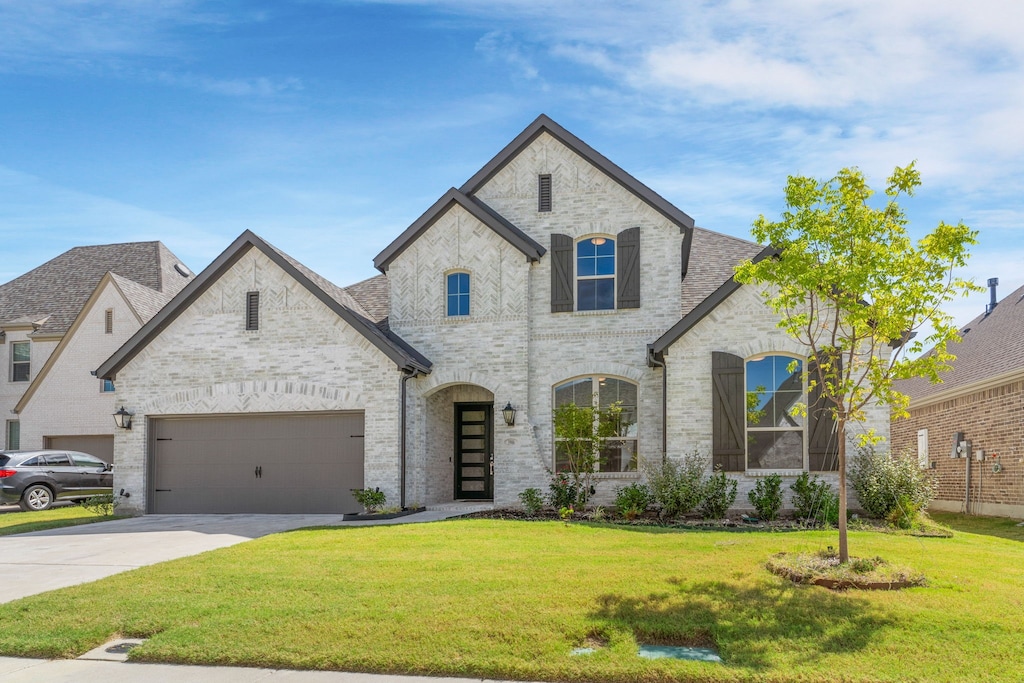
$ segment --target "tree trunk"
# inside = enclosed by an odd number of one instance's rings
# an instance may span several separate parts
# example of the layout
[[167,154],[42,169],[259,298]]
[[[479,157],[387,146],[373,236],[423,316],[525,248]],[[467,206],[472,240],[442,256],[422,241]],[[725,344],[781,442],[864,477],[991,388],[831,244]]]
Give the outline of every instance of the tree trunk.
[[849,561],[847,527],[846,445],[845,432],[846,417],[840,413],[837,420],[838,453],[839,482],[838,487],[839,505],[838,518],[839,540],[839,555],[841,564],[845,564]]

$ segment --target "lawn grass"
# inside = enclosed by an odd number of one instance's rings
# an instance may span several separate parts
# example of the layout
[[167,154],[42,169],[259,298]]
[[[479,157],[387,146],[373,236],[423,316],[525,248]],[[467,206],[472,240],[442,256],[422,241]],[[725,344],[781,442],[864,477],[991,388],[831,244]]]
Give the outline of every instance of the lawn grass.
[[[878,556],[925,572],[929,586],[892,592],[835,592],[791,583],[764,570],[765,561],[776,551],[811,552],[836,544],[836,532],[762,533],[702,532],[573,523],[463,520],[427,524],[302,530],[270,536],[227,548],[0,605],[0,655],[74,657],[116,635],[151,638],[131,653],[135,660],[559,681],[1020,681],[1024,675],[1024,544],[982,533],[963,532],[952,538],[918,538],[860,531],[850,533],[851,555]],[[724,664],[645,659],[636,657],[638,643],[717,645]],[[583,642],[608,643],[592,655],[569,656]]]
[[79,505],[63,507],[57,507],[42,511],[33,511],[11,512],[0,514],[0,536],[24,533],[111,520],[116,517],[98,515]]

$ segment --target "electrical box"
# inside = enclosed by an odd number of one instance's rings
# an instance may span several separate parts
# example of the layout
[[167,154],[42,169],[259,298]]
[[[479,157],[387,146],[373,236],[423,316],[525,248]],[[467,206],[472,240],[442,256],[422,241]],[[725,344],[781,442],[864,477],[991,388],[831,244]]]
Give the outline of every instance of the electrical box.
[[961,443],[963,442],[964,436],[962,432],[955,432],[952,447],[950,454],[950,458],[956,458],[963,457],[963,454],[961,450]]
[[974,457],[976,461],[984,461],[985,453],[984,455],[984,450],[979,448],[974,453]]

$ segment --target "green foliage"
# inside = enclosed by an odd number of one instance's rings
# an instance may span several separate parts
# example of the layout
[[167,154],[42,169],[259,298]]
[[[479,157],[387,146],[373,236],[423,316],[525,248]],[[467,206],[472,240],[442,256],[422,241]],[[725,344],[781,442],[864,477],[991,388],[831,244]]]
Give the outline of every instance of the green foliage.
[[782,477],[777,474],[772,474],[758,480],[753,489],[748,494],[748,498],[761,520],[770,521],[775,519],[782,504]]
[[589,492],[582,492],[583,483],[577,479],[564,472],[558,472],[551,475],[549,486],[548,504],[556,510],[576,506],[581,499],[585,501],[589,496]]
[[624,518],[632,520],[643,514],[654,501],[650,489],[645,484],[633,483],[617,489],[615,504],[618,511]]
[[700,512],[704,519],[721,519],[725,517],[728,509],[733,505],[737,496],[737,481],[726,476],[724,472],[718,471],[704,481],[701,488]]
[[544,503],[540,489],[536,488],[528,488],[521,492],[518,497],[523,508],[526,513],[531,516],[536,516],[543,508]]
[[100,494],[84,499],[81,504],[84,508],[97,515],[104,516],[109,516],[113,514],[116,506],[116,502],[112,493],[110,494]]
[[934,496],[933,485],[929,472],[920,468],[915,457],[892,457],[889,453],[876,451],[872,446],[858,448],[858,455],[853,459],[850,471],[851,484],[863,509],[871,516],[880,519],[889,519],[892,514],[901,525],[905,516],[911,515],[908,524],[912,524],[919,511],[927,508]]
[[660,515],[664,518],[674,518],[690,512],[700,503],[702,494],[701,487],[702,480],[711,458],[696,450],[683,455],[681,461],[666,460],[661,463],[645,463],[645,475],[655,503],[660,507]]
[[827,482],[816,476],[812,477],[805,472],[800,474],[789,488],[793,491],[792,501],[795,516],[799,519],[814,520],[835,525],[838,521],[838,496]]
[[353,498],[361,505],[367,513],[379,512],[386,505],[386,494],[378,488],[371,489],[366,488],[362,489],[352,489]]
[[[591,405],[579,406],[572,402],[557,406],[553,413],[552,422],[558,455],[563,459],[575,496],[571,504],[582,509],[593,492],[592,478],[600,463],[603,450],[608,439],[620,435],[623,428],[621,402],[599,409]],[[556,508],[561,506],[553,503]]]
[[907,530],[913,528],[921,513],[922,507],[919,502],[912,499],[905,494],[900,496],[895,506],[887,515],[885,519],[888,524],[895,528]]

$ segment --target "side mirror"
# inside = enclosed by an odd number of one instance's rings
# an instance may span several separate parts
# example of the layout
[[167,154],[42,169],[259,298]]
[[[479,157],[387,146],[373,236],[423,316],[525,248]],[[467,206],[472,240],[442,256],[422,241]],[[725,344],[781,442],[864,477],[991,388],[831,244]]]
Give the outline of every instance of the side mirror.
[[106,463],[102,471],[106,472],[114,470],[113,469],[113,464],[109,463]]

